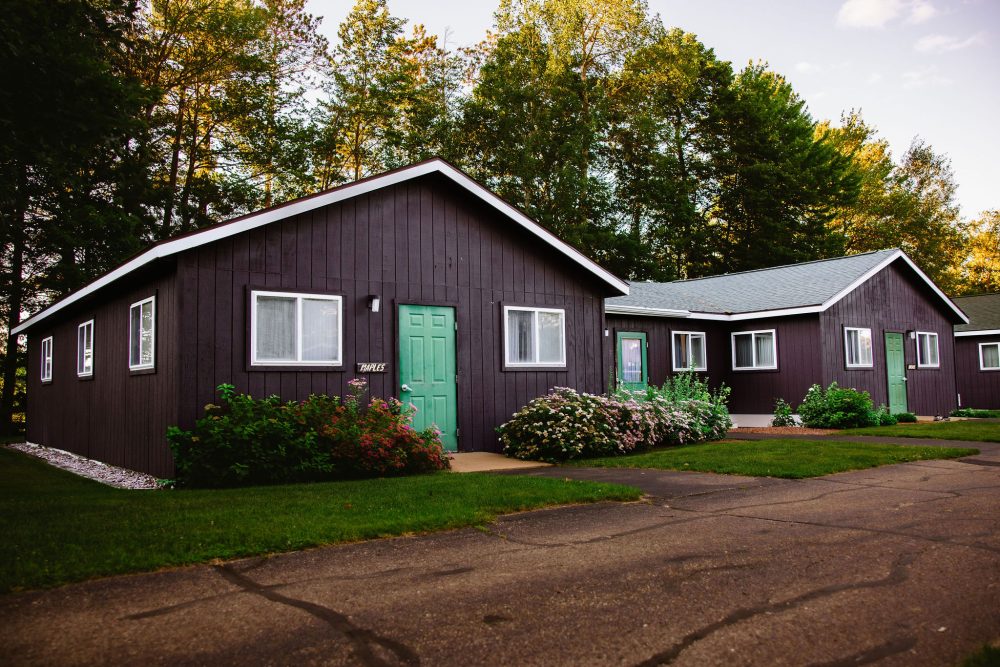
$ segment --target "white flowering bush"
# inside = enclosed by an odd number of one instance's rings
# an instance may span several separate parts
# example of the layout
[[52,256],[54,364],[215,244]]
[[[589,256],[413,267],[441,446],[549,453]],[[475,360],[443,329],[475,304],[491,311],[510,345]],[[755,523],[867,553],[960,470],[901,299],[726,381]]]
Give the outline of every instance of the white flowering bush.
[[620,391],[611,396],[587,394],[563,387],[555,388],[552,393],[535,399],[512,416],[511,420],[497,428],[506,455],[520,459],[559,462],[575,458],[620,455],[660,446],[694,443],[723,437],[732,425],[725,404],[729,391],[724,389],[713,394],[705,388],[705,394],[677,396],[668,385],[666,392],[662,387],[634,392]]

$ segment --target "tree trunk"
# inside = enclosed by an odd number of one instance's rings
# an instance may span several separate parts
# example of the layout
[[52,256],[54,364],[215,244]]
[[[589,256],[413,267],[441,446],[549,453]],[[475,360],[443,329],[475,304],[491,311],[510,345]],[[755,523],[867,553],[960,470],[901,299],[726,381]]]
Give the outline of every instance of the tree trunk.
[[185,97],[183,89],[179,96],[174,136],[172,142],[172,150],[170,174],[167,186],[167,196],[165,201],[161,226],[161,237],[166,238],[170,236],[179,164],[185,108]]
[[14,402],[18,368],[17,337],[9,333],[19,324],[24,294],[23,274],[25,245],[24,233],[26,221],[27,201],[27,168],[23,163],[19,165],[18,182],[16,188],[15,210],[10,228],[11,250],[11,259],[9,289],[7,296],[8,309],[6,326],[7,342],[2,365],[3,386],[0,392],[0,432],[6,435],[13,435],[16,429],[13,423]]

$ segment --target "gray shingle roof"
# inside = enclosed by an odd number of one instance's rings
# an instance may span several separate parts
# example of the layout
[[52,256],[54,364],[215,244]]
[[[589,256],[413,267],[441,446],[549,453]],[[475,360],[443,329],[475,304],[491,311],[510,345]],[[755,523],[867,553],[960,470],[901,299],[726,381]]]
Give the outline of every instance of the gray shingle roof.
[[954,297],[953,301],[964,311],[969,318],[969,324],[955,325],[955,332],[989,330],[1000,330],[1000,293],[975,296],[961,297]]
[[822,305],[898,251],[890,249],[856,255],[771,268],[668,283],[632,282],[628,296],[610,298],[606,301],[609,307],[618,306],[685,310],[702,313],[725,314],[748,313]]

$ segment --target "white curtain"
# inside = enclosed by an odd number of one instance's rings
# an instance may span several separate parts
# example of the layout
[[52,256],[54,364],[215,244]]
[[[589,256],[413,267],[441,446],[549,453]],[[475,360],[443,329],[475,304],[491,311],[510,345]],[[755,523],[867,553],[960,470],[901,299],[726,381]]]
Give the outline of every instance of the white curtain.
[[256,359],[262,361],[296,361],[295,347],[296,327],[296,299],[292,297],[258,296],[256,308]]
[[507,311],[507,339],[508,363],[531,363],[535,361],[534,347],[533,326],[534,313],[532,311],[511,310]]
[[757,357],[757,366],[760,367],[774,366],[773,334],[769,333],[763,333],[761,334],[755,334],[755,341]]
[[539,338],[539,363],[562,363],[564,359],[563,350],[563,328],[562,323],[563,313],[538,312]]
[[338,360],[337,338],[339,310],[337,302],[331,300],[309,299],[302,299],[302,361],[323,361],[334,362]]
[[621,340],[622,376],[622,381],[629,383],[638,383],[642,382],[642,359],[641,340],[632,338],[624,338]]
[[981,347],[982,361],[982,368],[1000,368],[1000,345],[993,344],[995,345],[985,345]]

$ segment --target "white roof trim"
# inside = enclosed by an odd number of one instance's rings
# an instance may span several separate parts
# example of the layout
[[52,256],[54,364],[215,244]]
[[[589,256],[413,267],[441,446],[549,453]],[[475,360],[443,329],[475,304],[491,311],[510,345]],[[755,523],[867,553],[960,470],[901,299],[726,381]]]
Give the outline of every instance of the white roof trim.
[[611,314],[616,314],[646,316],[669,317],[688,317],[692,315],[689,311],[672,309],[650,308],[637,306],[615,305],[606,305],[605,312]]
[[[725,321],[737,321],[789,316],[824,312],[897,259],[902,258],[964,322],[969,324],[969,319],[902,250],[897,249],[881,262],[822,304],[809,306],[742,313],[704,313],[690,310],[689,316],[695,319]],[[620,313],[625,308],[641,308],[634,306],[622,306],[616,305],[605,308],[608,313]],[[661,310],[665,313],[675,312],[665,309],[645,308],[648,316],[671,316],[661,315],[656,311]],[[969,332],[964,335],[974,335]]]
[[630,293],[628,284],[603,268],[543,228],[523,213],[445,161],[436,158],[378,176],[373,177],[279,207],[251,214],[235,222],[220,224],[190,235],[156,245],[76,292],[65,297],[15,327],[11,333],[18,334],[53,314],[139,268],[156,260],[235,235],[287,218],[431,173],[440,173],[482,200],[624,295]]
[[1000,329],[993,329],[991,330],[977,330],[954,332],[954,336],[957,337],[1000,335]]

